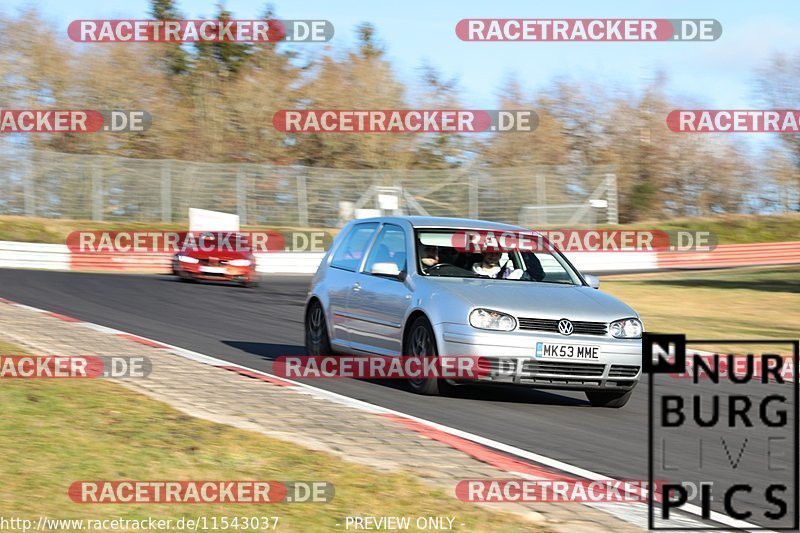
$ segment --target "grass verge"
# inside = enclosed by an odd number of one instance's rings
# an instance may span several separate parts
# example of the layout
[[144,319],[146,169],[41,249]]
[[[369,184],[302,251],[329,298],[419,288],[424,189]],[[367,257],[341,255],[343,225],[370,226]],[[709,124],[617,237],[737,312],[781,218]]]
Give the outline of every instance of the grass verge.
[[686,333],[689,338],[770,339],[797,339],[800,333],[800,267],[763,267],[706,271],[662,273],[609,277],[604,279],[600,288],[632,306],[642,317],[647,330],[658,332]]

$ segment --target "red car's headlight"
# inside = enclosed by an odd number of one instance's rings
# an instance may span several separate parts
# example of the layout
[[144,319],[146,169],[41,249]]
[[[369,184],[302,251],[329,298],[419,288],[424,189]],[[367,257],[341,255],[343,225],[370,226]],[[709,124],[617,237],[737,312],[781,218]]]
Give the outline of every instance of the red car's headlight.
[[200,261],[197,259],[189,256],[179,255],[177,257],[180,262],[194,264],[196,264]]

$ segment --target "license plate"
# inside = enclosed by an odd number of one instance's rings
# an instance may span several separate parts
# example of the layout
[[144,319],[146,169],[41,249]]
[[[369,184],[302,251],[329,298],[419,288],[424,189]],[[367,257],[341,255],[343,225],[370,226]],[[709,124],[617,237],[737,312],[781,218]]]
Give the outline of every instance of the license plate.
[[582,345],[562,344],[537,342],[535,358],[550,358],[570,360],[595,360],[599,359],[600,353],[600,346],[594,345]]
[[224,274],[227,272],[226,271],[225,267],[200,266],[199,270],[203,273],[216,274]]

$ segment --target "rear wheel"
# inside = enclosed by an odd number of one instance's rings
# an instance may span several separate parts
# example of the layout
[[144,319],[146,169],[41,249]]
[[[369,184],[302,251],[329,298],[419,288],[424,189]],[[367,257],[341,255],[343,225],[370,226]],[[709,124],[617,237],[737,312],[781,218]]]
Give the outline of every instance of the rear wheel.
[[312,356],[327,356],[332,355],[332,351],[326,323],[324,311],[321,304],[317,301],[314,301],[309,308],[306,315],[305,326],[305,343],[307,355]]
[[[438,352],[434,333],[428,319],[420,315],[412,324],[407,335],[405,346],[404,355],[408,355],[421,358],[438,358]],[[414,391],[420,394],[436,396],[446,393],[449,389],[449,385],[445,380],[434,377],[427,378],[409,379],[409,384]]]
[[586,391],[586,396],[593,407],[621,408],[628,402],[632,395],[633,389],[630,390],[625,392],[595,391]]

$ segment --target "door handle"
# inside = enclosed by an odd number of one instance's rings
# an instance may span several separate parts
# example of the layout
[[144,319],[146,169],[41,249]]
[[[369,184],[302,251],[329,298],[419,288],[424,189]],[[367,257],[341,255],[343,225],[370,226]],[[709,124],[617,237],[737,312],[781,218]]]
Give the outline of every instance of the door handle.
[[356,282],[352,287],[352,291],[355,292],[357,292],[361,290],[361,286],[360,283]]

